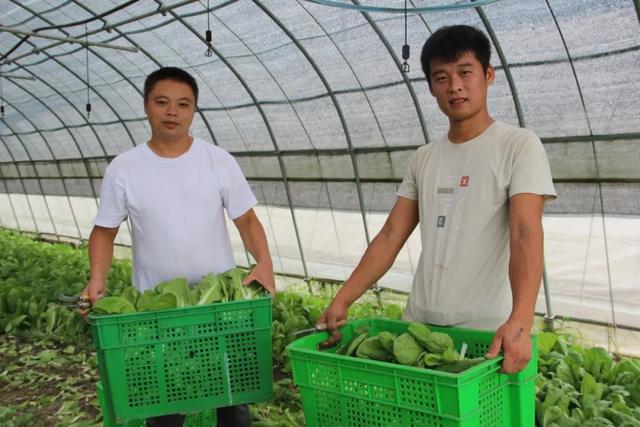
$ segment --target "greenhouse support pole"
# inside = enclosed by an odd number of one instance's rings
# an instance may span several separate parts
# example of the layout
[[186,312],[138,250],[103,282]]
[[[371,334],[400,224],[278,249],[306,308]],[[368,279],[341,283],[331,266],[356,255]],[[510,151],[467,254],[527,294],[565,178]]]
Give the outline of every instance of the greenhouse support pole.
[[17,75],[8,74],[4,73],[2,74],[3,78],[18,79],[34,81],[37,79],[31,76]]
[[[427,128],[419,101],[414,88],[406,73],[400,72],[400,74],[408,90],[416,110],[417,115],[424,139],[424,143],[426,144],[430,143],[430,139]],[[374,32],[378,35],[379,39],[387,50],[391,58],[399,70],[401,69],[401,63],[394,51],[390,43],[374,20],[372,19],[368,13],[361,11],[362,15],[369,24]],[[358,0],[350,0],[357,6],[362,7]]]
[[[69,43],[79,44],[85,46],[91,46],[107,48],[132,52],[138,52],[138,49],[134,47],[115,45],[101,42],[88,42],[81,39],[69,37],[64,37],[42,34],[37,33],[5,26],[0,26],[0,32],[6,32],[12,34],[54,40]],[[35,48],[28,54],[40,52],[43,48]],[[12,62],[22,57],[18,57],[6,62]]]
[[[605,216],[605,211],[602,187],[602,177],[599,164],[598,155],[595,144],[595,140],[593,131],[581,86],[574,63],[567,44],[555,14],[549,3],[549,0],[545,0],[549,11],[553,19],[563,44],[575,80],[583,111],[591,138],[591,144],[598,187],[599,203],[601,215],[603,231],[605,256],[606,268],[609,292],[609,299],[611,307],[611,316],[612,321],[614,346],[617,348],[617,324],[615,314],[615,308],[611,275],[611,271],[609,253],[609,249]],[[638,0],[635,0],[636,10],[638,13]],[[611,344],[611,339],[608,343]]]
[[[357,195],[363,222],[365,237],[367,245],[371,242],[367,223],[361,183],[356,157],[350,134],[344,114],[336,96],[331,86],[321,70],[311,56],[300,42],[294,36],[291,32],[275,15],[258,0],[253,0],[253,3],[263,11],[287,36],[300,52],[307,60],[309,64],[314,70],[327,91],[331,99],[343,129],[348,148],[348,152],[351,160],[356,184]],[[293,211],[293,205],[291,207]]]
[[10,192],[4,177],[0,168],[0,180],[3,184],[8,201],[15,220],[17,229],[19,231],[21,231],[21,228],[19,220],[11,198]]

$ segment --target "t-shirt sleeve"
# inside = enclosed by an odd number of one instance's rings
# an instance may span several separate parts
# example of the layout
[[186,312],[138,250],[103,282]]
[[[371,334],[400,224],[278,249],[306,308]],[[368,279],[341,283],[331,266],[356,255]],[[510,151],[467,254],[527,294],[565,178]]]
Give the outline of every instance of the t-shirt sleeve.
[[243,173],[235,159],[230,154],[229,157],[227,172],[222,187],[222,195],[223,205],[226,209],[230,218],[235,219],[239,217],[255,206],[257,201]]
[[509,188],[509,197],[522,193],[530,193],[544,196],[545,200],[552,200],[556,198],[557,194],[553,184],[549,163],[543,146],[538,137],[533,134],[529,134],[523,143],[523,147],[516,155],[513,163],[511,180]]
[[418,190],[416,178],[417,151],[413,153],[409,162],[406,174],[396,193],[397,196],[413,200],[418,200]]
[[100,198],[100,203],[97,215],[94,221],[94,225],[110,228],[118,227],[127,217],[127,212],[126,193],[124,187],[117,174],[110,165],[105,171],[101,185]]

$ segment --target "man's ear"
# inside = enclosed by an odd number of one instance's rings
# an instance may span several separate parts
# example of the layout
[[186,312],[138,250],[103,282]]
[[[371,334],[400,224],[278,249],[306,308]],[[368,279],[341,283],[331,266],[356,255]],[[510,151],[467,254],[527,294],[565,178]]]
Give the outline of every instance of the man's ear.
[[431,82],[428,82],[428,86],[430,94],[435,97],[432,86]]
[[486,72],[486,77],[487,85],[492,85],[495,79],[495,72],[494,68],[490,65],[489,65]]

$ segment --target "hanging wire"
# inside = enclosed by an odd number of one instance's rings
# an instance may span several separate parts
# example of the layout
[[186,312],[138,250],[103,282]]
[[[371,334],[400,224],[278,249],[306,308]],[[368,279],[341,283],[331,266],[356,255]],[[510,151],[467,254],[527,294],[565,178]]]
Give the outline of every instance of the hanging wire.
[[90,82],[89,61],[89,57],[88,34],[88,30],[86,22],[85,25],[85,39],[86,45],[85,43],[86,61],[86,69],[87,91],[87,101],[86,105],[87,119],[89,118],[91,110],[90,95]]
[[212,44],[212,34],[210,28],[210,9],[209,0],[207,0],[207,29],[205,35],[207,46],[207,48],[205,52],[205,57],[210,57],[213,55]]
[[407,61],[410,56],[410,46],[408,45],[407,36],[408,31],[407,26],[408,15],[407,6],[407,0],[405,0],[404,7],[404,29],[405,43],[402,48],[402,54],[403,62],[401,65],[401,71],[405,73],[410,73],[410,68],[409,64]]
[[3,97],[3,79],[4,79],[1,68],[0,69],[0,118],[3,119],[5,118],[4,95]]

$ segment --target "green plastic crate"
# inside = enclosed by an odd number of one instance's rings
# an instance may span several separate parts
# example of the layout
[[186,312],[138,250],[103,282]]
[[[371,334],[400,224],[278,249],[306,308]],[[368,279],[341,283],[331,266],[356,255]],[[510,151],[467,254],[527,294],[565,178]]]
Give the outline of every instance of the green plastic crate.
[[271,296],[256,299],[157,311],[105,316],[90,315],[89,319],[97,355],[100,377],[114,421],[121,424],[131,420],[176,413],[194,413],[213,408],[272,400]]
[[[535,379],[537,372],[537,336],[534,341],[532,359],[524,370],[514,375],[499,374],[502,357],[486,361],[458,374],[444,372],[334,354],[335,348],[319,352],[318,345],[328,338],[328,333],[318,333],[299,339],[288,346],[295,383],[300,387],[307,427],[381,426],[450,427],[533,427],[535,422]],[[457,351],[466,341],[468,358],[484,356],[494,336],[493,332],[430,326],[433,331],[446,332],[452,337]],[[348,323],[341,330],[344,340],[350,340],[361,327],[367,327],[371,335],[386,330],[398,334],[406,332],[409,323],[382,319],[368,319]]]
[[[127,422],[123,424],[119,424],[115,422],[113,417],[108,408],[110,407],[107,403],[103,388],[101,382],[98,382],[96,387],[98,400],[102,411],[104,427],[145,427],[146,425],[145,420],[135,420]],[[215,408],[199,413],[191,414],[187,414],[184,421],[183,427],[217,427],[217,411]]]

